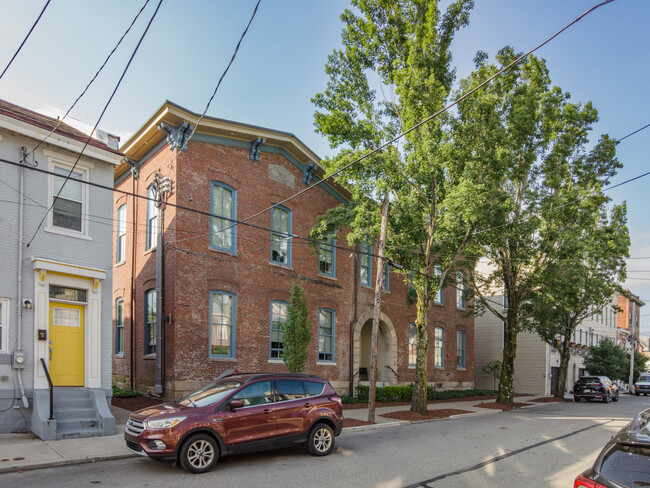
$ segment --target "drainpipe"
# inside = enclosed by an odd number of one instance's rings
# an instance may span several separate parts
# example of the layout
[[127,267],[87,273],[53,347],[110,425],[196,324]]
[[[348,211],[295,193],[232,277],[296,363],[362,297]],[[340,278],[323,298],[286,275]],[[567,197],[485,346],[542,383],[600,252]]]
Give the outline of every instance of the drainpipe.
[[[358,310],[358,283],[360,271],[359,266],[360,255],[357,253],[354,254],[354,272],[353,301],[354,305],[353,314],[353,319],[350,323],[349,342],[349,396],[354,396],[354,326],[358,318],[357,316]],[[355,250],[359,248],[358,244],[355,249]]]
[[[19,197],[19,225],[18,248],[17,294],[17,348],[16,352],[22,352],[22,320],[23,308],[22,285],[23,259],[23,247],[24,243],[23,239],[24,203],[24,166],[27,150],[25,147],[21,147],[22,155],[20,170]],[[22,379],[22,368],[20,369],[15,369],[18,379],[21,395],[22,403],[24,408],[29,408],[29,403],[26,396]]]
[[[131,241],[132,245],[131,268],[131,310],[130,333],[130,363],[129,367],[130,381],[130,388],[135,390],[135,323],[136,301],[136,286],[135,271],[136,249],[136,240],[137,234],[136,230],[137,212],[136,198],[132,195],[132,228]],[[138,172],[135,165],[135,162],[131,163],[128,159],[127,161],[131,166],[132,188],[132,194],[136,195],[136,181],[138,178]]]

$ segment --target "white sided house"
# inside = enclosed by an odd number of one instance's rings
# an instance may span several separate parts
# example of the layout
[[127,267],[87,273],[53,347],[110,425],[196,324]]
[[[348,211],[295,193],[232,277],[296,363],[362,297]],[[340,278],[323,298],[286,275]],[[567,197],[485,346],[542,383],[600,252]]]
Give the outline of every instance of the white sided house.
[[[517,351],[514,380],[515,393],[522,393],[540,395],[554,395],[559,375],[560,355],[558,350],[545,342],[536,333],[522,332],[517,335]],[[615,307],[617,297],[612,297],[612,301],[599,314],[593,313],[577,327],[573,334],[570,360],[568,368],[565,393],[570,393],[577,378],[586,374],[584,362],[588,347],[599,344],[606,337],[615,341],[617,330],[617,313]],[[493,375],[485,373],[482,369],[490,360],[497,359],[502,362],[505,331],[505,324],[487,310],[484,315],[475,317],[475,388],[495,388]],[[503,291],[496,291],[490,301],[506,306]],[[487,272],[489,266],[486,260],[481,260],[477,268],[477,272]]]
[[[112,191],[84,183],[94,183],[112,188],[113,169],[124,157],[117,149],[117,138],[105,143],[93,138],[79,156],[88,139],[86,134],[57,120],[0,100],[0,185],[3,197],[0,201],[0,220],[3,238],[0,242],[2,269],[0,276],[0,433],[31,431],[45,440],[61,438],[112,435],[115,431],[115,421],[110,413],[112,333]],[[71,179],[65,180],[72,169]]]

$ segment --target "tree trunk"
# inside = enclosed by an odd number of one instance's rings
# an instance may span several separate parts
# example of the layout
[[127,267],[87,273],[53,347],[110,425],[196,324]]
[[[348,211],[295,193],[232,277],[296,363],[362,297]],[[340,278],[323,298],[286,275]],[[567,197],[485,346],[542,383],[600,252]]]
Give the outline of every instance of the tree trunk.
[[422,415],[427,415],[427,381],[428,367],[427,363],[428,353],[428,339],[427,322],[428,300],[426,300],[427,290],[425,285],[425,291],[422,295],[418,294],[416,327],[417,335],[417,340],[415,382],[412,392],[412,400],[411,411],[418,413]]
[[563,333],[563,339],[560,351],[560,366],[558,378],[558,382],[556,386],[555,397],[562,399],[564,398],[564,394],[568,372],[568,367],[570,359],[570,346],[571,332],[575,329],[575,324],[569,319],[567,322],[567,333]]
[[374,301],[371,344],[370,372],[369,379],[368,416],[368,422],[375,423],[375,418],[376,381],[377,375],[377,361],[379,324],[381,309],[381,296],[384,283],[385,244],[386,238],[389,203],[388,193],[386,194],[382,203],[381,229],[378,248],[377,271],[374,294]]
[[506,322],[505,340],[504,343],[502,367],[497,398],[497,402],[510,406],[514,406],[514,362],[516,357],[517,339],[517,327],[516,318],[508,314]]

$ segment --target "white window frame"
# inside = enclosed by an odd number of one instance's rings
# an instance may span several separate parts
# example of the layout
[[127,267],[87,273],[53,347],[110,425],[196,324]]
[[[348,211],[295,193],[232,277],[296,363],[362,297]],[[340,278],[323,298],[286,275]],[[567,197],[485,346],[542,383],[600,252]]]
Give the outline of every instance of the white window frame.
[[156,194],[154,191],[154,183],[151,183],[147,188],[147,199],[145,231],[146,232],[145,239],[145,252],[156,249],[157,248],[158,232],[158,227],[160,224],[160,210],[150,198],[155,198]]
[[0,305],[2,305],[0,312],[0,353],[9,353],[8,342],[9,319],[10,317],[10,299],[6,298],[0,298]]
[[118,208],[117,212],[117,216],[116,259],[116,264],[121,264],[125,262],[126,253],[125,245],[126,247],[126,216],[127,208],[125,203]]
[[[47,223],[44,231],[57,234],[89,240],[92,240],[89,234],[89,227],[88,223],[90,195],[89,192],[89,185],[81,183],[82,190],[81,231],[77,231],[61,227],[55,226],[53,222],[54,214],[53,210],[48,213]],[[56,157],[49,157],[49,171],[54,172],[56,166],[69,172],[74,168],[74,171],[80,173],[83,181],[89,181],[90,171],[89,164],[78,162],[75,168],[73,161],[68,161],[62,158]],[[52,205],[54,196],[54,175],[48,175],[48,198],[47,203],[48,207]]]

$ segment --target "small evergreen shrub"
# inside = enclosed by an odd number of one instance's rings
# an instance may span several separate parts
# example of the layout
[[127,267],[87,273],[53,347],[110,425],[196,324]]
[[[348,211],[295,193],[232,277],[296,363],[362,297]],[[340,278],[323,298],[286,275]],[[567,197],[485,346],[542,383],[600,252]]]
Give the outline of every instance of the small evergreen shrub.
[[112,385],[113,395],[113,397],[122,398],[131,398],[136,397],[142,395],[137,391],[126,388],[121,388],[115,385]]
[[[393,402],[412,402],[412,385],[402,385],[400,386],[393,386],[377,387],[376,392],[376,401],[384,403]],[[427,386],[427,400],[434,400],[459,399],[474,396],[485,396],[497,394],[492,390],[479,389],[461,390],[434,390],[431,386]],[[369,391],[369,387],[364,385],[359,385],[355,388],[356,398],[359,403],[368,402]]]

